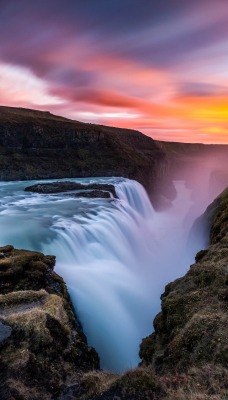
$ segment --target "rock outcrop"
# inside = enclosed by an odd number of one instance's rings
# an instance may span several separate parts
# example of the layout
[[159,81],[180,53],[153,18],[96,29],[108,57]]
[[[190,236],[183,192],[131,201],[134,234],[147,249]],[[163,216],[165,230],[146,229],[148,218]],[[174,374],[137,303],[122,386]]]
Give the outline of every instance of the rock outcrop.
[[86,197],[91,198],[95,197],[102,198],[118,198],[116,193],[115,186],[111,184],[81,184],[76,182],[68,181],[62,181],[60,182],[47,183],[43,184],[41,183],[26,187],[24,191],[43,194],[66,193],[73,193],[75,197]]
[[155,143],[152,139],[137,131],[83,123],[56,116],[46,112],[18,108],[0,107],[0,180],[19,180],[42,179],[102,176],[121,176],[138,180],[149,190],[153,189],[156,183],[165,172],[165,154]]
[[52,256],[45,256],[41,253],[15,249],[11,246],[0,247],[0,396],[1,400],[42,400],[57,399],[64,390],[64,385],[72,379],[77,382],[78,377],[90,370],[99,368],[99,359],[94,349],[87,346],[87,342],[80,325],[74,314],[67,290],[63,280],[53,270],[56,258]]

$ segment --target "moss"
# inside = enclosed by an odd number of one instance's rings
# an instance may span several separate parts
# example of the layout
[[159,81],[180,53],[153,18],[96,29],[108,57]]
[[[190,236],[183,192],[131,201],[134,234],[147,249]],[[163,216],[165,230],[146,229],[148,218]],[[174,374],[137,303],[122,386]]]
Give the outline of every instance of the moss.
[[78,322],[75,318],[64,281],[57,274],[52,271],[53,267],[54,257],[44,255],[40,253],[14,249],[10,247],[4,254],[4,258],[0,260],[0,275],[1,279],[0,290],[0,312],[1,320],[13,330],[1,349],[1,358],[0,363],[1,377],[4,381],[4,387],[0,386],[0,398],[4,400],[13,398],[15,400],[36,400],[45,399],[50,400],[59,396],[66,378],[78,373],[99,367],[98,357],[94,349],[88,348],[85,337]]
[[216,271],[212,271],[209,269],[203,269],[195,271],[194,276],[193,275],[194,282],[197,286],[199,288],[203,288],[212,285],[214,285],[216,281],[218,278],[218,274]]
[[216,243],[220,241],[221,241],[222,238],[226,236],[227,232],[228,224],[228,187],[215,201],[212,205],[210,211],[212,215],[212,222],[210,235],[212,243]]
[[68,297],[65,285],[63,279],[58,276],[57,274],[52,272],[55,261],[55,256],[45,256],[42,254],[37,252],[22,250],[18,250],[11,248],[0,261],[0,288],[2,293],[6,293],[14,291],[29,290],[39,290],[45,287],[46,290],[51,293],[61,294],[67,298]]
[[195,261],[197,262],[201,260],[208,252],[208,250],[202,250],[198,252],[195,257]]
[[0,295],[0,305],[2,310],[6,309],[7,307],[11,307],[17,305],[23,304],[27,304],[32,302],[36,302],[44,300],[47,296],[48,295],[46,291],[45,290],[35,291],[26,290],[26,291],[11,292],[5,295]]
[[155,333],[152,333],[152,334],[143,339],[140,345],[139,357],[143,358],[145,365],[149,365],[152,361],[153,355],[155,351],[156,347],[155,337]]
[[69,392],[62,398],[69,398],[81,400],[169,400],[225,400],[227,394],[228,380],[228,374],[227,369],[211,364],[204,364],[199,368],[193,367],[186,373],[181,373],[157,375],[153,369],[149,368],[141,368],[129,371],[121,376],[117,376],[99,371],[92,372],[84,375],[76,384],[69,387]]
[[193,366],[201,366],[209,362],[217,366],[227,366],[226,349],[227,321],[227,288],[228,276],[227,272],[228,254],[228,221],[227,217],[228,211],[228,189],[208,207],[205,217],[210,220],[211,228],[211,242],[208,249],[200,251],[196,256],[196,263],[192,266],[185,276],[167,285],[164,293],[161,297],[162,301],[162,310],[155,319],[154,324],[155,332],[144,339],[140,347],[140,353],[143,365],[152,365],[160,375],[166,372],[181,372],[186,371]]
[[162,392],[162,388],[158,381],[157,377],[150,372],[152,371],[142,368],[138,368],[140,369],[130,371],[126,373],[117,381],[116,385],[122,388],[120,389],[125,393],[134,395],[136,391],[137,392],[141,393],[146,392],[152,392],[150,393],[157,392]]
[[5,245],[7,246],[0,247],[0,252],[4,254],[4,255],[12,251],[13,250],[13,246],[9,245]]
[[80,381],[80,389],[77,394],[77,397],[81,400],[90,400],[95,397],[101,395],[108,390],[109,390],[112,385],[118,378],[118,376],[114,374],[106,372],[100,371],[90,371],[92,372],[85,373]]
[[125,400],[154,400],[163,399],[166,394],[164,386],[158,379],[150,369],[142,368],[137,368],[139,369],[129,371],[124,374],[115,380],[114,383],[111,383],[109,388],[104,393],[97,396],[89,397],[95,400],[101,400],[105,399],[110,400],[115,398]]
[[32,341],[34,346],[39,347],[39,343],[45,343],[45,346],[49,346],[52,342],[51,336],[46,328],[46,314],[40,309],[34,309],[30,311],[25,313],[20,313],[14,314],[13,312],[10,316],[6,317],[5,322],[11,326],[15,332],[23,334],[24,340],[28,339]]

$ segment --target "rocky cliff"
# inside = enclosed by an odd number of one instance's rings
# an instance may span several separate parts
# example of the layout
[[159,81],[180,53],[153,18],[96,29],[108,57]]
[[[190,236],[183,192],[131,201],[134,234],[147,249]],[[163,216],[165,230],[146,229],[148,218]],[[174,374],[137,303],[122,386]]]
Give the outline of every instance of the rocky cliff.
[[156,143],[164,152],[166,156],[166,170],[157,184],[156,190],[158,194],[158,201],[160,194],[163,194],[171,200],[175,195],[173,188],[170,184],[173,180],[184,180],[187,187],[191,189],[193,199],[198,197],[200,192],[209,194],[211,199],[216,197],[228,184],[228,172],[227,168],[228,162],[228,145],[220,145],[198,144],[171,142],[166,142],[156,141]]
[[48,112],[6,107],[0,107],[0,180],[20,180],[54,178],[100,176],[122,176],[138,180],[148,189],[153,189],[156,182],[165,170],[165,157],[164,153],[153,140],[137,131],[82,123],[53,115]]
[[221,188],[228,184],[228,172],[224,168],[228,162],[228,145],[216,145],[210,144],[167,142],[156,141],[156,143],[166,155],[166,159],[168,166],[167,171],[170,179],[186,179],[186,175],[191,186],[191,180],[199,173],[201,169],[205,170],[206,169],[211,170],[211,176],[210,185],[217,185],[221,192]]
[[77,381],[79,376],[90,370],[99,368],[99,359],[94,349],[87,346],[86,339],[74,314],[65,284],[62,279],[53,270],[56,258],[52,256],[45,256],[41,253],[15,249],[11,246],[0,247],[0,400],[44,400],[55,399],[63,392],[65,384],[72,380]]
[[141,346],[140,353],[144,364],[151,365],[160,373],[168,371],[185,371],[194,365],[199,367],[209,362],[217,365],[228,366],[228,345],[227,341],[228,321],[227,309],[228,293],[227,285],[228,281],[228,188],[208,208],[204,216],[211,223],[209,249],[200,251],[196,256],[196,262],[184,277],[173,282],[166,286],[165,292],[162,296],[162,309],[154,321],[154,333],[144,340]]

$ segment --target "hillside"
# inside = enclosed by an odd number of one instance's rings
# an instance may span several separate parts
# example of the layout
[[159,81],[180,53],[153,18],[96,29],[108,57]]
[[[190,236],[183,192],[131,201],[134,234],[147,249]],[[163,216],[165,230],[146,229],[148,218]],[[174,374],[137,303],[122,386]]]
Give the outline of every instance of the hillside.
[[0,247],[0,348],[1,352],[0,363],[0,400],[19,400],[24,399],[35,400],[56,398],[59,394],[66,379],[89,370],[99,367],[99,359],[94,349],[87,346],[86,340],[79,323],[74,314],[68,293],[63,280],[53,270],[56,258],[52,256],[45,256],[41,253],[23,250],[17,250],[10,246]]
[[153,140],[137,131],[83,123],[56,116],[46,112],[25,109],[5,107],[0,107],[0,180],[21,180],[55,178],[99,176],[122,176],[138,180],[148,189],[153,188],[158,178],[163,172],[163,166],[165,157],[164,153]]

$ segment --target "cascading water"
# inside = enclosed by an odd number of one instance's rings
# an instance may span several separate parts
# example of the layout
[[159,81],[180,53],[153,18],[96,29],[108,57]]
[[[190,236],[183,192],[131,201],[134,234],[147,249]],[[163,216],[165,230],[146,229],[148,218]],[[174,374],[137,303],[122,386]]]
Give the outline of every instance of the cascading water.
[[[12,244],[16,247],[42,251],[47,254],[56,254],[56,270],[66,281],[74,305],[90,345],[94,346],[100,355],[102,368],[114,371],[121,371],[137,365],[139,345],[142,339],[152,331],[152,318],[159,310],[160,296],[166,283],[184,273],[194,258],[195,250],[186,251],[187,236],[191,225],[184,227],[184,221],[192,204],[189,191],[182,182],[175,182],[178,194],[171,208],[163,212],[156,213],[153,208],[143,187],[137,182],[119,178],[99,179],[95,181],[115,184],[119,200],[109,199],[89,199],[75,198],[69,194],[45,195],[33,194],[22,191],[25,187],[35,182],[17,182],[1,183],[0,194],[0,207],[1,227],[0,240],[1,244]],[[85,179],[86,183],[95,180]],[[200,242],[197,249],[201,248]]]

